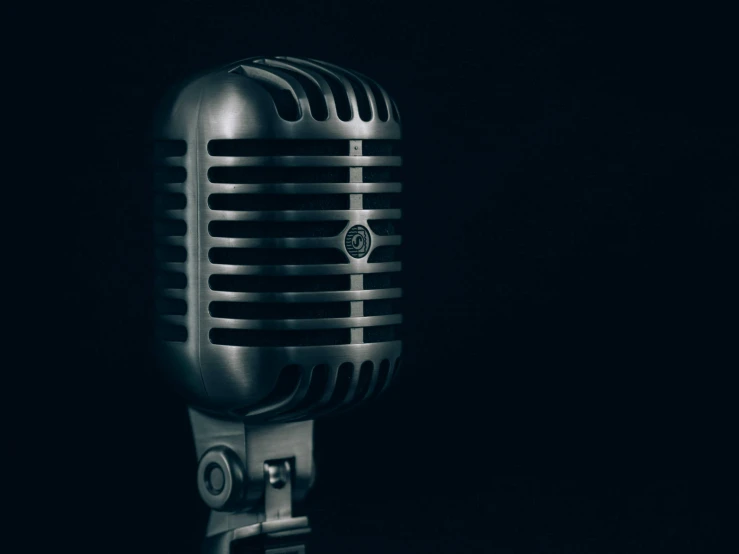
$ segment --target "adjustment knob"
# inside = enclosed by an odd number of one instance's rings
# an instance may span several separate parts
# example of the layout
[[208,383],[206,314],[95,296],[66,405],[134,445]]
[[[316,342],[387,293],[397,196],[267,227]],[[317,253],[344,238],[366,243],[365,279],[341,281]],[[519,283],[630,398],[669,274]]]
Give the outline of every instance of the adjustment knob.
[[211,508],[218,511],[229,511],[237,507],[243,496],[245,471],[240,459],[231,449],[221,446],[209,449],[200,460],[197,473],[199,493],[204,502]]

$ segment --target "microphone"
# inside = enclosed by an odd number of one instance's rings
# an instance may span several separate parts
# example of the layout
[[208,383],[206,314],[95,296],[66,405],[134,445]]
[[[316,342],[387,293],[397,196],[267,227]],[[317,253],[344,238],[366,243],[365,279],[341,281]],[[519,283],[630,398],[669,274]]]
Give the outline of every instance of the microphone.
[[398,371],[401,353],[400,272],[400,118],[394,101],[380,85],[364,75],[313,59],[286,57],[253,57],[199,74],[168,92],[156,113],[154,126],[156,286],[156,359],[173,387],[187,400],[198,460],[198,490],[211,510],[202,552],[228,554],[233,542],[255,544],[269,552],[306,551],[303,542],[310,529],[307,517],[293,515],[293,506],[301,502],[314,482],[313,419],[342,412],[384,393]]

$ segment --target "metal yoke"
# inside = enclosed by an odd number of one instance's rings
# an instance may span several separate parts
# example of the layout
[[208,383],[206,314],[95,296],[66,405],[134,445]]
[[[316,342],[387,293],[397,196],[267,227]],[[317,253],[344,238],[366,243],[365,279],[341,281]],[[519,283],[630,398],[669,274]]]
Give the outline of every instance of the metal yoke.
[[312,448],[313,436],[313,420],[267,425],[246,425],[242,422],[218,418],[191,408],[189,410],[197,456],[199,460],[197,474],[199,494],[211,509],[202,554],[231,554],[231,542],[247,539],[243,544],[265,554],[305,554],[304,541],[310,531],[308,517],[292,517],[293,504],[303,500],[313,483],[314,469]]

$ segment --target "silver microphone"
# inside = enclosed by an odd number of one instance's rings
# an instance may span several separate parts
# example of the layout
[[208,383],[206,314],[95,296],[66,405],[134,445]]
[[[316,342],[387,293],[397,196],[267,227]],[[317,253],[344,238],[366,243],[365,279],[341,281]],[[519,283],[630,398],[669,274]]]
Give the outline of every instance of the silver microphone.
[[157,351],[160,366],[188,403],[198,459],[198,486],[202,499],[212,508],[203,552],[228,554],[232,541],[262,539],[267,550],[283,548],[282,542],[301,539],[309,531],[308,518],[293,515],[293,506],[303,499],[314,481],[312,446],[313,419],[355,406],[384,392],[397,371],[401,355],[400,272],[400,119],[394,102],[381,86],[366,76],[314,59],[257,56],[198,75],[169,92],[154,118]]

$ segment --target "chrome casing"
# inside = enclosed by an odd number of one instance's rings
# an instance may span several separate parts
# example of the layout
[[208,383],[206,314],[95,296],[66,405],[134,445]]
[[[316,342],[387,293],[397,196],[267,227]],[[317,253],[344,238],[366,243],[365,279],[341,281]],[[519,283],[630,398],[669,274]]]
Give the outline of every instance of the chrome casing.
[[[352,406],[384,391],[396,373],[402,346],[395,333],[403,317],[396,312],[365,316],[367,301],[400,299],[401,287],[365,289],[365,275],[398,273],[402,265],[396,258],[372,263],[373,253],[377,248],[400,245],[401,237],[393,232],[377,234],[368,221],[401,219],[400,208],[365,208],[367,197],[376,193],[392,199],[401,192],[402,183],[390,179],[365,182],[372,168],[398,168],[402,163],[399,155],[363,155],[367,141],[399,141],[402,133],[397,109],[385,90],[366,77],[321,61],[284,57],[246,59],[194,77],[171,91],[157,111],[154,128],[156,178],[155,193],[157,331],[156,351],[166,375],[194,408],[235,419],[272,422],[305,420]],[[294,175],[317,168],[340,172],[345,178],[324,182],[314,179],[282,182],[231,181],[213,175],[233,175],[244,170],[232,168],[265,168],[266,175],[275,168],[301,168]],[[289,151],[296,140],[322,147],[321,141],[347,141],[347,151],[338,155],[259,155],[261,140],[278,146]],[[272,290],[279,279],[345,275],[342,290]],[[340,209],[269,209],[269,205],[291,205],[288,195],[322,195],[343,195],[346,205]],[[278,228],[284,223],[346,221],[339,234],[328,236],[288,236]],[[211,231],[222,224],[270,222],[277,236],[226,236]],[[347,314],[329,317],[291,317],[289,304],[307,303],[321,313],[321,304],[348,303]],[[237,194],[265,198],[267,209],[212,209],[214,197],[229,203]],[[267,290],[227,290],[212,283],[241,276],[262,277]],[[213,145],[248,144],[257,147],[254,155],[215,155]],[[214,257],[252,256],[257,248],[270,253],[278,262],[239,263]],[[310,254],[327,250],[343,254],[347,261],[310,264]],[[361,258],[347,252],[347,247],[368,238],[369,249]],[[288,249],[305,250],[299,263],[280,263]],[[269,337],[265,340],[249,338],[250,345],[224,344],[224,337]],[[246,310],[246,316],[229,317],[214,313],[216,305],[224,312]],[[270,306],[289,313],[284,317],[269,315]],[[364,342],[377,328],[376,342]],[[320,345],[321,332],[332,337]],[[215,143],[211,141],[250,141],[237,143]],[[249,316],[255,306],[263,312]]]

